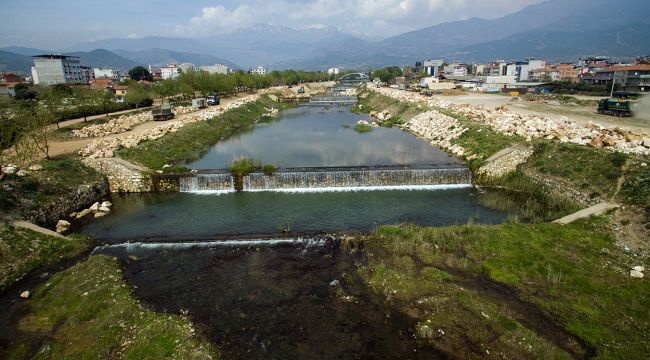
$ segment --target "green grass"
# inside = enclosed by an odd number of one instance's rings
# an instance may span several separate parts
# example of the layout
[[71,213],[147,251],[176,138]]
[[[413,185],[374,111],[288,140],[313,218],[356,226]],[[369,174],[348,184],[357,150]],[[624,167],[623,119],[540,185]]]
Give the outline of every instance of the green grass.
[[77,235],[67,238],[59,238],[24,229],[15,229],[11,226],[0,223],[0,291],[34,270],[78,255],[87,250],[91,243],[90,239]]
[[409,120],[413,117],[424,111],[424,105],[420,105],[403,102],[385,96],[373,91],[364,91],[359,94],[359,101],[357,105],[351,109],[352,111],[358,113],[369,113],[374,110],[379,111],[388,110],[392,117],[390,120],[379,124],[388,127],[402,123]]
[[[92,256],[88,260],[54,276],[34,293],[30,301],[29,310],[18,322],[18,329],[21,333],[20,341],[7,350],[9,359],[33,358],[38,359],[218,359],[219,355],[211,346],[198,338],[195,330],[188,319],[175,315],[155,313],[145,308],[134,299],[123,279],[119,266],[115,260],[104,256]],[[39,340],[36,347],[30,347],[34,340]]]
[[234,134],[245,131],[257,122],[270,120],[263,116],[267,112],[266,108],[271,107],[282,109],[290,107],[291,105],[274,102],[267,96],[263,96],[258,101],[247,104],[239,108],[230,110],[218,117],[205,121],[190,124],[184,127],[177,132],[169,134],[157,140],[143,142],[137,146],[129,149],[121,149],[117,152],[118,156],[132,162],[140,164],[151,169],[159,169],[166,164],[176,164],[197,159],[205,153],[210,147],[221,139],[226,138]]
[[270,176],[274,174],[277,170],[278,168],[276,165],[272,164],[265,164],[262,166],[262,170],[266,175]]
[[[360,270],[372,288],[416,308],[421,325],[444,329],[446,338],[457,338],[467,341],[467,348],[489,344],[495,347],[508,349],[515,358],[552,358],[559,354],[556,348],[534,336],[526,336],[526,341],[517,344],[508,340],[523,336],[522,325],[506,311],[507,307],[478,290],[471,291],[458,283],[457,272],[470,279],[484,279],[509,286],[524,300],[538,307],[558,324],[596,348],[598,359],[640,359],[650,353],[650,344],[642,334],[650,334],[650,313],[646,312],[650,304],[650,282],[629,278],[628,271],[634,265],[647,264],[647,260],[629,257],[615,245],[615,240],[609,232],[606,219],[596,218],[565,226],[554,224],[529,225],[512,223],[495,226],[459,226],[443,228],[422,228],[414,226],[384,227],[363,239],[368,252],[369,264]],[[528,341],[533,341],[538,350],[533,355],[524,353]],[[504,303],[511,294],[504,294]]]
[[367,133],[373,131],[374,129],[371,125],[358,123],[354,126],[354,130],[359,133],[364,134],[362,133]]
[[550,141],[538,141],[535,145],[535,151],[528,163],[538,172],[544,174],[562,178],[568,181],[578,189],[581,189],[596,196],[603,196],[608,197],[613,196],[616,190],[618,179],[624,174],[623,167],[629,157],[625,154],[573,144],[566,144]]
[[243,176],[249,174],[262,168],[262,166],[260,162],[256,160],[242,156],[241,157],[235,158],[229,167],[229,169],[233,175],[238,176]]

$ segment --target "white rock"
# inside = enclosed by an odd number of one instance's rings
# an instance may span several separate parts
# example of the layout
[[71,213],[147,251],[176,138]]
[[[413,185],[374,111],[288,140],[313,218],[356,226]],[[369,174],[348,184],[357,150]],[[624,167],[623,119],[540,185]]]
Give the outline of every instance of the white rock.
[[28,175],[28,172],[22,169],[18,171],[17,170],[16,175],[20,177],[24,177]]
[[100,204],[101,203],[97,202],[93,204],[89,209],[92,211],[98,211],[100,206]]
[[86,216],[91,213],[91,210],[89,209],[84,209],[76,214],[76,218],[79,219],[80,219]]
[[109,207],[102,206],[97,209],[101,212],[107,213],[111,211]]
[[643,141],[643,146],[650,148],[650,138],[644,138]]
[[103,212],[99,211],[101,212],[97,212],[94,214],[94,218],[100,218],[105,216],[109,213],[105,212]]
[[71,223],[65,220],[59,220],[57,223],[56,228],[56,232],[58,233],[62,233],[68,230],[71,224]]
[[13,164],[9,164],[7,165],[2,167],[2,172],[6,174],[11,175],[16,174],[16,171],[17,173],[19,169],[17,165]]
[[329,286],[333,286],[331,287],[338,286],[340,283],[340,281],[335,279],[336,280],[331,281],[329,284]]
[[20,297],[23,299],[28,299],[31,295],[30,291],[23,291],[22,293],[21,291]]
[[113,204],[109,201],[105,201],[101,203],[100,207],[109,207],[109,209],[112,205]]
[[630,276],[633,278],[642,278],[644,277],[644,273],[636,270],[631,270],[630,272]]
[[641,163],[641,167],[647,167],[648,165],[648,164],[644,162],[645,163]]
[[646,269],[642,266],[636,266],[631,269],[639,272],[644,272],[645,270]]
[[43,169],[43,166],[39,164],[36,164],[31,166],[30,165],[29,170],[34,171],[39,171]]
[[166,164],[162,166],[162,169],[171,168],[171,165],[167,164]]

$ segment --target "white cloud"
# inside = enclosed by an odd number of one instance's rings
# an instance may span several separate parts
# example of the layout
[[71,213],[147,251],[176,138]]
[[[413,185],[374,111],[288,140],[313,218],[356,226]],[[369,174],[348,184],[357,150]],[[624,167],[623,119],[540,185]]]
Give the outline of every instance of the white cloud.
[[247,26],[257,23],[273,23],[298,28],[305,28],[317,26],[338,26],[351,30],[382,35],[393,35],[403,32],[437,24],[446,21],[452,21],[475,16],[488,18],[501,16],[542,0],[492,0],[488,2],[481,0],[310,0],[306,1],[288,0],[248,0],[236,2],[230,6],[218,5],[203,8],[199,14],[191,18],[187,24],[176,26],[173,33],[182,36],[202,36]]

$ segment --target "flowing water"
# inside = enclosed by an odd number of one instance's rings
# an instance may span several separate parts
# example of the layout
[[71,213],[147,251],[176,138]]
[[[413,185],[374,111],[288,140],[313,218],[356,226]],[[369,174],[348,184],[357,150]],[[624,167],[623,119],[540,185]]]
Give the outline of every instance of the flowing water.
[[[477,191],[471,187],[471,174],[458,160],[398,129],[378,128],[369,133],[360,134],[347,127],[368,116],[352,114],[346,106],[303,106],[283,112],[276,121],[256,125],[249,131],[218,143],[203,158],[186,165],[196,169],[224,169],[234,156],[243,155],[286,168],[272,176],[252,173],[243,179],[245,191],[235,193],[232,175],[222,171],[208,171],[179,179],[182,192],[114,196],[112,214],[85,224],[81,230],[106,244],[94,252],[117,257],[124,265],[126,278],[139,299],[156,310],[188,314],[205,336],[221,349],[226,359],[399,359],[412,358],[435,359],[444,357],[414,341],[415,319],[367,288],[355,271],[364,263],[363,252],[353,255],[339,249],[335,240],[317,241],[282,237],[329,232],[368,232],[379,226],[411,223],[427,226],[463,224],[469,221],[488,224],[502,222],[507,215],[478,206],[473,199]],[[364,167],[359,169],[285,169],[289,167],[352,167]]]
[[366,114],[352,114],[349,106],[300,106],[281,112],[275,121],[257,124],[249,131],[219,142],[202,158],[184,165],[194,169],[216,169],[227,168],[234,158],[243,155],[265,163],[275,164],[281,167],[315,167],[391,165],[444,164],[457,165],[461,163],[438,149],[397,128],[377,128],[368,133],[360,134],[353,129],[344,127],[344,125],[352,127],[360,120],[371,121]]

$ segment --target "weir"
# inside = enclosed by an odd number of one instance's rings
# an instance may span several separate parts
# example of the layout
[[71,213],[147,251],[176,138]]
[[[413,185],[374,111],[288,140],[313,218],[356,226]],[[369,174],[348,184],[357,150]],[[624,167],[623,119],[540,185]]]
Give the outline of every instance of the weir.
[[[409,168],[395,167],[340,167],[338,168],[304,168],[284,169],[271,175],[267,175],[263,173],[253,173],[243,177],[243,191],[290,191],[328,189],[332,191],[339,189],[387,189],[444,186],[470,186],[472,180],[471,171],[465,167],[436,168],[432,167]],[[205,171],[196,174],[186,175],[179,175],[179,188],[180,192],[225,191],[235,191],[234,180],[229,173],[213,173]]]

